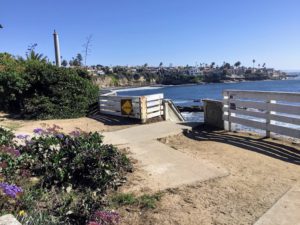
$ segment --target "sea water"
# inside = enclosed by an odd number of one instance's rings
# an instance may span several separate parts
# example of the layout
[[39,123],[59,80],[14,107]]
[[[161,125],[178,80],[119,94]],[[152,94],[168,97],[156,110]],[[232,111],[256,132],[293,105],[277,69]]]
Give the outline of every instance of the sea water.
[[[183,106],[194,106],[202,104],[201,99],[213,99],[222,100],[222,92],[227,89],[244,90],[270,91],[293,92],[300,92],[300,76],[297,77],[292,79],[284,80],[251,81],[242,82],[236,83],[214,83],[195,85],[166,86],[157,87],[153,87],[125,89],[118,91],[118,95],[127,96],[138,96],[155,94],[162,93],[164,94],[164,98],[172,100],[176,105]],[[203,121],[203,113],[182,113],[186,120],[191,121]]]

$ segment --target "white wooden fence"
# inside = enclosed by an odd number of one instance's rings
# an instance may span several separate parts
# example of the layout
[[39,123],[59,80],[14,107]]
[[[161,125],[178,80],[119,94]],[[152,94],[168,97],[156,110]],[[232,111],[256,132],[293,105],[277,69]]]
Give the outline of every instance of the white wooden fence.
[[[142,122],[146,122],[148,119],[160,116],[164,114],[162,101],[165,95],[161,94],[157,94],[144,96],[117,96],[117,92],[111,92],[106,94],[100,94],[99,99],[99,105],[100,113],[111,115],[140,119]],[[132,105],[132,109],[131,113],[127,114],[122,113],[122,100],[124,101],[129,100]]]
[[278,134],[296,138],[300,138],[300,93],[274,92],[250,91],[230,90],[226,90],[223,92],[224,100],[223,114],[225,129],[232,130],[232,123],[238,124],[266,131],[266,136],[270,138],[271,132]]

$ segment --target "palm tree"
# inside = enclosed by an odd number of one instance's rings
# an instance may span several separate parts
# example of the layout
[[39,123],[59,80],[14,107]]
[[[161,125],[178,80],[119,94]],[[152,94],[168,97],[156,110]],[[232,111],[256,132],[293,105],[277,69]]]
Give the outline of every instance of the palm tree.
[[163,62],[160,62],[159,67],[162,67],[163,66]]
[[33,50],[28,54],[26,54],[26,58],[29,62],[30,60],[34,61],[45,62],[47,61],[47,57],[45,56],[42,55],[44,54],[37,53]]
[[253,67],[254,69],[255,65],[256,60],[254,59],[252,60],[253,64]]
[[36,49],[37,45],[36,43],[34,44],[29,45],[26,53],[26,59],[25,59],[22,57],[18,57],[18,60],[23,61],[37,61],[45,63],[47,62],[47,57],[42,54],[38,53],[35,52],[35,47]]

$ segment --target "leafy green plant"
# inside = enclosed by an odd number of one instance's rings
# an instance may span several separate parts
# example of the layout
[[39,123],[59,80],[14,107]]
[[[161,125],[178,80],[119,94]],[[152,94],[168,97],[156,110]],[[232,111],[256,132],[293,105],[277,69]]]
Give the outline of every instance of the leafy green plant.
[[157,204],[157,203],[161,198],[162,195],[159,192],[158,194],[150,195],[142,195],[139,199],[139,204],[141,208],[152,209],[156,208]]
[[32,156],[29,160],[24,162],[32,173],[33,176],[41,177],[41,184],[46,187],[53,186],[51,185],[68,187],[71,183],[73,188],[84,187],[88,187],[102,193],[110,186],[116,187],[122,184],[122,174],[127,171],[131,171],[131,166],[125,156],[119,152],[113,145],[103,145],[102,136],[98,133],[91,133],[87,134],[79,131],[75,132],[70,135],[65,135],[60,133],[56,126],[44,129],[36,129],[37,136],[31,139],[27,145],[19,147],[20,152]]
[[[85,133],[78,130],[74,131],[69,134],[64,134],[59,126],[54,125],[53,127],[37,128],[34,130],[35,136],[31,139],[25,135],[20,135],[16,136],[24,143],[18,144],[14,142],[12,145],[3,145],[0,154],[0,179],[3,191],[0,190],[0,199],[4,199],[1,195],[14,196],[10,201],[0,201],[0,205],[2,212],[12,213],[16,215],[20,214],[22,224],[85,224],[92,219],[93,212],[102,212],[105,205],[104,197],[108,189],[115,189],[125,181],[125,174],[132,170],[131,164],[126,156],[118,151],[114,146],[103,144],[102,137],[99,133]],[[5,130],[0,130],[0,140],[4,135],[8,136],[5,144],[9,144],[13,137],[10,133]],[[21,193],[19,197],[15,199],[15,193]]]
[[113,196],[112,195],[111,202],[112,204],[116,206],[131,205],[133,205],[137,203],[137,199],[134,194],[130,193],[124,193],[126,194],[121,193]]
[[13,132],[10,131],[10,130],[0,127],[0,146],[6,145],[10,145],[11,144],[13,139],[15,137],[13,133]]
[[58,118],[74,118],[87,115],[89,105],[97,101],[98,91],[98,87],[93,84],[90,78],[85,70],[68,68],[60,68],[47,63],[43,60],[18,60],[7,54],[0,54],[0,109],[9,112],[16,113],[20,113],[27,118],[45,119]]
[[48,214],[47,213],[36,210],[34,214],[28,215],[18,215],[17,218],[19,222],[23,225],[55,225],[59,224],[59,221]]

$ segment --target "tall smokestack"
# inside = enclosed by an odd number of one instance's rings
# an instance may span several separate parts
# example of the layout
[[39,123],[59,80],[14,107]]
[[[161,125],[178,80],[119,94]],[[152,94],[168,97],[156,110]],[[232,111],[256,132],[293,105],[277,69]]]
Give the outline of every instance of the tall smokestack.
[[56,66],[60,67],[61,65],[61,60],[60,51],[59,40],[58,35],[54,29],[54,35],[53,33],[54,39],[55,55],[56,62]]

